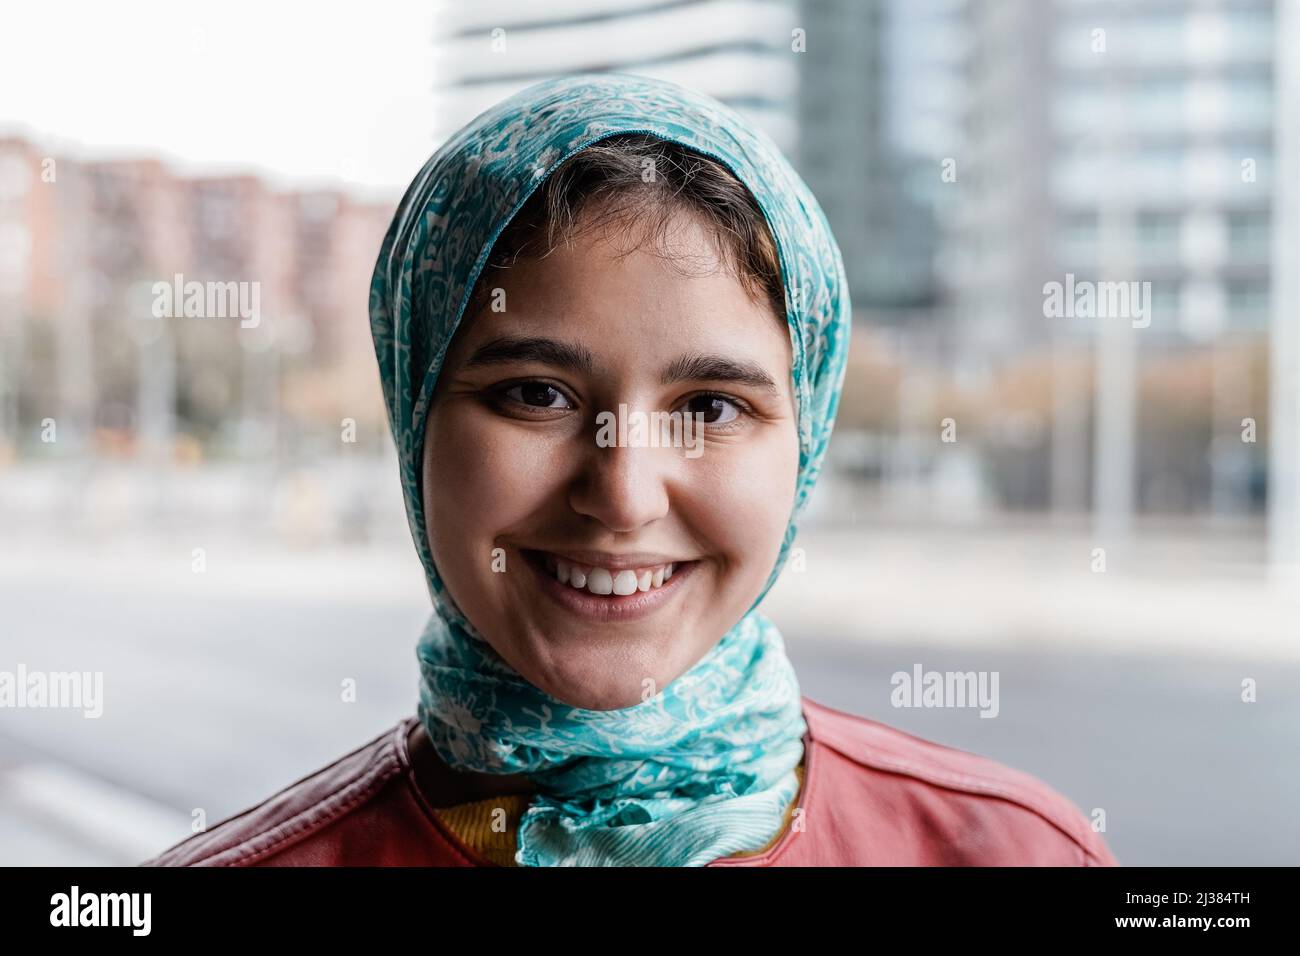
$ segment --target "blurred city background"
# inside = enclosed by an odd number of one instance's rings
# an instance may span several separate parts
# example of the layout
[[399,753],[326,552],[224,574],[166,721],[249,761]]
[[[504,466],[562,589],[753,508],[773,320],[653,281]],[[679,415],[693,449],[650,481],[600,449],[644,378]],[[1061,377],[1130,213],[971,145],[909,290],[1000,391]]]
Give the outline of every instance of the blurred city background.
[[[1290,0],[585,0],[386,3],[345,10],[146,4],[5,12],[0,53],[0,521],[0,669],[103,671],[105,713],[0,709],[0,863],[134,863],[189,834],[197,809],[214,824],[371,738],[415,709],[415,643],[428,603],[404,517],[367,323],[367,290],[378,247],[403,188],[439,143],[484,107],[556,73],[620,70],[674,79],[734,105],[777,140],[821,201],[844,253],[855,309],[851,361],[827,470],[800,538],[808,571],[784,574],[768,602],[810,697],[1037,774],[1090,814],[1104,810],[1107,841],[1123,864],[1294,864],[1300,861],[1300,653],[1300,199],[1294,171],[1300,161],[1300,8]],[[890,707],[891,673],[927,668],[1001,672],[1001,714]],[[183,281],[260,284],[260,320],[154,317],[152,286]],[[1048,313],[1049,283],[1149,282],[1147,319]],[[356,680],[357,702],[340,703],[340,682]]]

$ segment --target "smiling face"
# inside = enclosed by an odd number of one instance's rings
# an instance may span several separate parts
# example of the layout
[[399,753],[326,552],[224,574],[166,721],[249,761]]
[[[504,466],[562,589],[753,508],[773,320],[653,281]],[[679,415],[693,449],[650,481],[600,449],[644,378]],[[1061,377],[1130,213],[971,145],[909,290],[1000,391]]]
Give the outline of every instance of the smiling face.
[[[522,259],[489,283],[504,291],[504,311],[486,307],[462,323],[445,358],[427,423],[423,478],[425,516],[435,565],[458,607],[499,654],[530,683],[568,704],[601,711],[632,706],[657,693],[701,659],[754,603],[775,564],[794,502],[799,455],[788,330],[769,303],[756,300],[719,258],[715,239],[693,214],[680,213],[660,248],[629,240],[626,228],[591,229],[540,258]],[[657,426],[638,433],[635,415],[674,412],[703,421],[702,433],[677,432],[677,448]],[[621,445],[617,427],[600,428],[613,414],[630,426]]]

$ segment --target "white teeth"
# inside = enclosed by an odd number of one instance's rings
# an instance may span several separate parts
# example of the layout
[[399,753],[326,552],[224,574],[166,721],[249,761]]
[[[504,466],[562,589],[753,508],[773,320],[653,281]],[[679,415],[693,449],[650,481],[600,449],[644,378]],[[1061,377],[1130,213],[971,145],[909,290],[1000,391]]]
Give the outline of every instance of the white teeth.
[[598,567],[584,567],[555,556],[548,556],[547,563],[559,582],[596,595],[605,596],[612,594],[624,596],[661,587],[671,576],[675,567],[672,563],[651,568],[610,570]]

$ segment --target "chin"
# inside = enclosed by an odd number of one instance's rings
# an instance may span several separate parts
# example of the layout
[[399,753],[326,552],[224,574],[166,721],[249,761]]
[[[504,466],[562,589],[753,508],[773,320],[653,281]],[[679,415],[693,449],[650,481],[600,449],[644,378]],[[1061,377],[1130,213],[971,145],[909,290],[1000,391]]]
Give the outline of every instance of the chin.
[[655,696],[669,683],[691,666],[708,648],[701,648],[696,656],[676,650],[681,634],[655,635],[639,639],[625,631],[619,634],[585,629],[570,630],[562,642],[540,636],[522,666],[513,664],[525,680],[566,704],[590,710],[613,710],[631,707]]

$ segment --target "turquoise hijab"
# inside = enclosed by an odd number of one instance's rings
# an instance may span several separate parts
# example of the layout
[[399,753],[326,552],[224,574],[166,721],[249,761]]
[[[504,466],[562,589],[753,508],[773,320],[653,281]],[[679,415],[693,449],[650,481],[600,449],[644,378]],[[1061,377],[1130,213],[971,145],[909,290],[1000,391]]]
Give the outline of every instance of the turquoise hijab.
[[[801,514],[822,464],[839,400],[850,330],[850,304],[841,255],[816,199],[769,138],[726,106],[675,84],[620,73],[556,78],[530,87],[478,116],[437,150],[408,188],[383,242],[373,276],[370,300],[371,326],[412,535],[425,570],[434,610],[417,648],[421,671],[419,717],[440,757],[457,769],[528,776],[538,791],[519,823],[517,863],[524,866],[611,865],[701,866],[717,858],[762,847],[780,832],[788,806],[796,795],[805,728],[799,686],[777,627],[755,610],[784,567]],[[632,132],[653,134],[718,159],[755,195],[776,240],[786,289],[800,449],[798,488],[780,554],[762,591],[746,613],[699,661],[655,696],[624,709],[597,712],[568,705],[530,684],[499,656],[453,603],[432,560],[422,504],[421,473],[426,413],[444,356],[496,238],[536,188],[571,155],[606,137]]]

